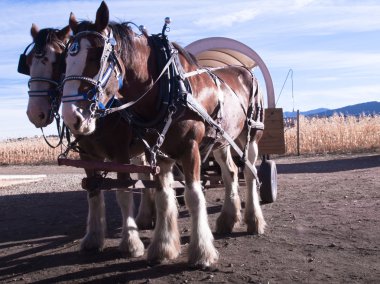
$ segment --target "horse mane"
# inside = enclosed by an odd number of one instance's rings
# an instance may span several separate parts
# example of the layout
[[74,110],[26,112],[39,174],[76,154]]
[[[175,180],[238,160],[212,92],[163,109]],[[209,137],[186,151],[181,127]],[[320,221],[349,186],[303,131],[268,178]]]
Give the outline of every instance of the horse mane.
[[[134,53],[133,51],[134,47],[132,37],[134,34],[130,26],[129,27],[129,22],[123,22],[119,23],[111,21],[108,26],[111,28],[120,51],[120,55],[123,62],[129,64],[133,61],[132,57]],[[94,23],[90,21],[85,20],[79,22],[78,27],[76,33],[84,31],[92,31],[96,30]],[[96,44],[104,44],[100,38],[95,38]]]
[[116,39],[120,39],[117,44],[120,44],[120,49],[119,49],[121,53],[120,55],[123,62],[124,62],[128,65],[132,63],[133,59],[134,51],[133,53],[134,49],[133,39],[134,33],[132,29],[129,25],[129,22],[115,23],[117,22],[110,22],[109,25],[111,28],[113,32]]
[[35,50],[37,54],[39,54],[43,53],[43,51],[44,47],[48,44],[53,44],[55,43],[59,45],[62,41],[58,38],[57,34],[59,31],[58,29],[50,28],[44,28],[46,29],[42,29],[38,32],[37,36],[34,41],[35,45]]
[[[120,55],[123,62],[128,65],[133,64],[134,60],[135,48],[133,38],[135,35],[130,25],[131,22],[117,22],[111,21],[108,26],[111,28],[118,45],[120,51]],[[198,67],[199,67],[197,60],[194,55],[188,52],[176,42],[172,42],[173,46],[177,49],[180,54],[184,56],[189,63]],[[81,21],[78,25],[77,33],[83,31],[91,30],[95,30],[95,24],[90,21]],[[99,45],[104,43],[100,39],[95,39]]]

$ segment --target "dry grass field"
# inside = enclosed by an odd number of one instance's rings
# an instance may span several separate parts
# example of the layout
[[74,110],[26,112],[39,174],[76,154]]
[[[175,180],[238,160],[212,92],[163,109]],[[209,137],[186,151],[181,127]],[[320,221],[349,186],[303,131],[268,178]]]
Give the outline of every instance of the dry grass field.
[[[27,138],[11,139],[4,141],[0,141],[0,165],[32,165],[49,164],[56,163],[58,155],[66,148],[60,146],[54,149],[48,146],[42,137],[35,137],[33,138]],[[48,137],[47,139],[52,145],[56,145],[58,142],[58,137]]]
[[[312,118],[300,117],[300,154],[323,154],[332,153],[336,154],[343,153],[375,152],[380,150],[380,115],[355,117],[353,116],[345,117],[341,115],[335,115],[328,118]],[[44,141],[43,138],[32,138],[28,139],[13,139],[0,142],[0,165],[45,164],[54,163],[61,152],[61,147],[54,149],[50,148]],[[295,126],[285,130],[286,155],[293,155],[297,154],[297,127]],[[57,138],[49,137],[49,141],[54,144],[57,142]]]
[[[319,118],[315,117],[311,118],[300,116],[300,154],[323,154],[332,153],[336,154],[345,153],[354,153],[378,151],[380,148],[380,115],[370,116],[362,116],[358,117],[352,116],[345,117],[337,114],[331,117],[327,117]],[[293,155],[297,153],[297,124],[294,127],[286,129],[285,133],[286,155]]]

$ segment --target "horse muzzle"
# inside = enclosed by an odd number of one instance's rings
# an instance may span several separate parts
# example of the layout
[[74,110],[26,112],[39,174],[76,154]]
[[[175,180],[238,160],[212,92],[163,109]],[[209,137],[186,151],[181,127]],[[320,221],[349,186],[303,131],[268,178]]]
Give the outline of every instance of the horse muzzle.
[[46,127],[47,126],[53,122],[54,117],[55,116],[51,115],[52,110],[47,106],[45,108],[43,104],[36,104],[29,101],[28,107],[26,113],[30,122],[35,125],[36,128]]
[[91,115],[90,111],[82,109],[73,104],[63,103],[62,106],[62,115],[65,125],[70,129],[73,134],[82,135],[90,135],[95,131],[96,121]]

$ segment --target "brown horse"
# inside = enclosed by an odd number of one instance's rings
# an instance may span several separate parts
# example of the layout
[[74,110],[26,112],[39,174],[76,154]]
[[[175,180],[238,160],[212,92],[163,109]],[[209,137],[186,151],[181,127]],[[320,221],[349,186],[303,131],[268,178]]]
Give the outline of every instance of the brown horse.
[[[66,45],[70,37],[70,27],[68,26],[60,30],[56,29],[40,29],[33,23],[31,30],[34,46],[26,57],[20,57],[19,72],[31,76],[29,83],[29,100],[27,112],[30,120],[37,127],[44,127],[51,123],[53,119],[52,113],[57,116],[62,94],[57,86],[60,86],[65,69],[65,64],[64,60]],[[119,144],[127,143],[123,135],[118,140],[110,141],[107,137],[120,133],[128,132],[130,128],[128,123],[118,115],[105,118],[99,122],[98,129],[93,135],[80,137],[79,144],[81,151],[80,156],[81,160],[98,161],[104,161],[104,159],[125,163],[129,162],[129,156],[116,149]],[[118,191],[116,195],[122,212],[123,222],[122,240],[120,244],[120,249],[130,255],[139,256],[143,254],[145,248],[138,235],[136,224],[143,229],[152,228],[152,219],[154,212],[153,198],[150,190],[146,189],[142,197],[138,215],[135,223],[133,216],[133,199],[131,193]],[[104,245],[105,231],[106,227],[105,218],[105,206],[103,193],[99,192],[95,194],[88,194],[88,209],[87,232],[81,243],[81,250],[101,250]],[[142,152],[137,144],[131,145],[132,153]],[[98,171],[86,170],[87,177],[99,175]],[[137,157],[133,160],[140,164],[143,157]]]
[[[166,39],[165,33],[155,36],[149,36],[145,31],[142,36],[135,34],[128,23],[109,23],[109,9],[103,1],[97,11],[95,22],[78,22],[72,13],[68,22],[75,35],[66,60],[67,67],[63,93],[63,114],[65,123],[75,133],[88,136],[97,129],[96,122],[99,115],[111,113],[112,109],[102,108],[115,97],[124,105],[113,110],[123,111],[129,118],[135,132],[148,144],[147,149],[152,165],[157,161],[161,170],[157,178],[159,186],[156,192],[156,203],[157,221],[152,241],[148,249],[148,261],[159,261],[176,258],[180,252],[180,241],[177,223],[177,209],[171,184],[173,163],[178,162],[182,167],[186,181],[185,196],[186,204],[190,211],[192,223],[188,261],[191,266],[208,266],[217,261],[218,253],[213,244],[213,236],[208,223],[205,198],[202,191],[200,169],[202,159],[211,150],[221,167],[223,180],[226,188],[225,199],[221,214],[218,218],[216,228],[217,233],[231,232],[235,224],[241,219],[240,210],[240,199],[238,193],[238,172],[232,158],[229,144],[238,143],[246,148],[247,165],[255,163],[258,153],[257,142],[263,131],[247,127],[253,122],[262,122],[263,118],[262,100],[257,84],[250,71],[242,67],[228,67],[213,71],[199,67],[192,56],[176,45],[172,46]],[[247,185],[244,219],[249,233],[264,233],[265,223],[259,203],[255,179],[256,168],[246,166],[244,172]],[[125,143],[116,145],[121,152],[130,151],[129,145]],[[230,139],[228,144],[224,138],[227,134]],[[112,140],[117,137],[108,137]]]

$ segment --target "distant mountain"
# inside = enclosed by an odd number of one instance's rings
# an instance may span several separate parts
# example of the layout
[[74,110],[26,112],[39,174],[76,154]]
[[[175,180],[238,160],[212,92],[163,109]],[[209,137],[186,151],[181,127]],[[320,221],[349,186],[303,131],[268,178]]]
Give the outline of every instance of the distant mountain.
[[[363,114],[367,115],[374,114],[379,114],[380,116],[380,102],[374,101],[373,102],[369,102],[352,105],[343,107],[342,108],[332,109],[321,108],[313,110],[302,112],[300,112],[301,115],[308,116],[331,116],[336,113],[346,115],[354,116]],[[284,117],[294,117],[296,116],[296,112],[284,112]]]
[[[327,111],[329,111],[329,109],[325,108],[320,108],[312,110],[302,112],[301,110],[300,115],[302,115],[306,116],[315,114],[320,113]],[[284,117],[294,117],[298,114],[295,112],[284,112]]]

